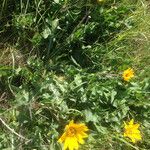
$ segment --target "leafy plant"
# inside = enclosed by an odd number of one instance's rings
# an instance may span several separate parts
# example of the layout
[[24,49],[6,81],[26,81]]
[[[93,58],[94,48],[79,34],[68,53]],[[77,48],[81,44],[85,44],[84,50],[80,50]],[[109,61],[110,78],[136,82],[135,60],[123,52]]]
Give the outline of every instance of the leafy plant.
[[[16,2],[17,1],[2,0],[1,13],[0,17],[2,21],[0,28],[1,37],[0,50],[2,53],[0,63],[0,85],[1,89],[0,94],[0,120],[1,124],[0,133],[0,149],[26,149],[24,150],[35,149],[56,150],[62,149],[62,145],[58,144],[58,140],[64,131],[64,127],[72,120],[85,123],[89,129],[86,144],[80,146],[80,149],[97,150],[127,150],[138,149],[143,150],[149,149],[150,145],[149,140],[149,117],[150,111],[149,106],[149,91],[150,87],[149,70],[149,19],[148,2],[144,1],[116,1],[112,0],[100,2],[89,0],[74,0],[55,0],[51,1],[37,0],[31,1],[27,0]],[[131,143],[130,139],[124,137],[124,122],[133,118],[140,126],[140,130],[142,134],[142,140],[136,144]],[[122,76],[123,72],[128,68],[132,68],[134,76],[126,82]],[[11,49],[5,49],[9,45]],[[7,63],[3,61],[7,59]]]

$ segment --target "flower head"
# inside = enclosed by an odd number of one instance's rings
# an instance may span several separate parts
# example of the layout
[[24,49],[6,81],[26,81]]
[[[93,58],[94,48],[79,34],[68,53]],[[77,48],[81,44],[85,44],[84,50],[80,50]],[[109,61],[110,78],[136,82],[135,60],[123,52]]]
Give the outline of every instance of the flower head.
[[128,69],[124,71],[122,75],[124,80],[127,81],[128,81],[132,78],[134,77],[134,73],[133,69],[129,68]]
[[83,138],[87,138],[89,136],[84,132],[88,131],[88,127],[84,124],[82,123],[78,124],[74,123],[73,119],[72,122],[71,120],[67,126],[66,124],[65,131],[59,139],[58,142],[63,143],[64,143],[64,150],[66,150],[68,148],[70,150],[75,150],[73,149],[78,150],[79,148],[79,143],[82,144],[84,144],[84,142]]
[[133,119],[129,121],[128,124],[124,122],[124,137],[126,137],[130,138],[133,143],[135,143],[140,140],[141,140],[141,133],[139,129],[138,129],[140,125],[138,124],[134,124],[134,120]]

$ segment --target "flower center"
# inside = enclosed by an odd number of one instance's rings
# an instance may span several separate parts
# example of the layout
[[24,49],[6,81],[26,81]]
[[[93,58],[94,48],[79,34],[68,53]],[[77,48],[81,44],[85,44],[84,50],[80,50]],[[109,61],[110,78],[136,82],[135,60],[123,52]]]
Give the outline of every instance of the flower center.
[[72,127],[70,127],[67,131],[67,135],[71,137],[75,135],[76,134],[76,130]]
[[130,129],[126,130],[126,133],[129,135],[135,134],[134,133],[132,128],[128,128]]
[[131,75],[128,73],[124,76],[129,77]]

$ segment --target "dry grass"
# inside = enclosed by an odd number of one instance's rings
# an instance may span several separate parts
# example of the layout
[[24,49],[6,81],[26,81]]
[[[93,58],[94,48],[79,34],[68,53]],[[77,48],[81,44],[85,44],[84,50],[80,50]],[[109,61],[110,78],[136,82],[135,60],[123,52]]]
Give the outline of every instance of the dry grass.
[[18,66],[22,66],[26,63],[24,61],[24,57],[20,52],[20,51],[16,49],[12,46],[7,44],[1,44],[0,47],[1,56],[0,57],[0,64],[3,66],[11,66],[15,67]]

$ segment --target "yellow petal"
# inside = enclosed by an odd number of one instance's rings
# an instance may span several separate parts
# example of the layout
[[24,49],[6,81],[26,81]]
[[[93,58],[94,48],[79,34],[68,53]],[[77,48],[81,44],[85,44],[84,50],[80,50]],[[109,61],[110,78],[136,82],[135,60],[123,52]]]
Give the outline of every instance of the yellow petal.
[[131,141],[134,143],[136,143],[136,140],[133,138],[131,138]]
[[126,130],[127,126],[127,125],[125,121],[122,123],[124,123],[124,127]]
[[66,133],[62,133],[64,134],[59,138],[58,142],[63,143],[64,142],[66,137]]
[[72,149],[78,150],[79,146],[78,141],[77,143],[77,138],[76,137],[72,137],[72,139],[70,141],[69,149],[72,150],[70,149],[74,150]]
[[70,143],[70,139],[71,138],[67,137],[64,143],[64,150],[66,150],[69,146]]
[[74,124],[74,120],[71,120],[69,123],[69,125]]
[[124,133],[124,137],[128,136],[126,135],[128,134]]
[[134,121],[134,119],[131,119],[130,123],[129,121],[129,125],[133,125]]
[[78,140],[78,141],[80,144],[84,144],[83,136],[81,134],[77,134],[77,136],[76,136]]
[[68,148],[70,150],[74,150],[74,149],[78,150],[79,145],[78,144],[76,137],[67,137],[64,144],[64,150],[66,150]]
[[139,128],[140,124],[134,124],[134,128],[137,129]]
[[84,132],[80,132],[80,134],[82,137],[83,138],[87,138],[88,136],[89,135]]

